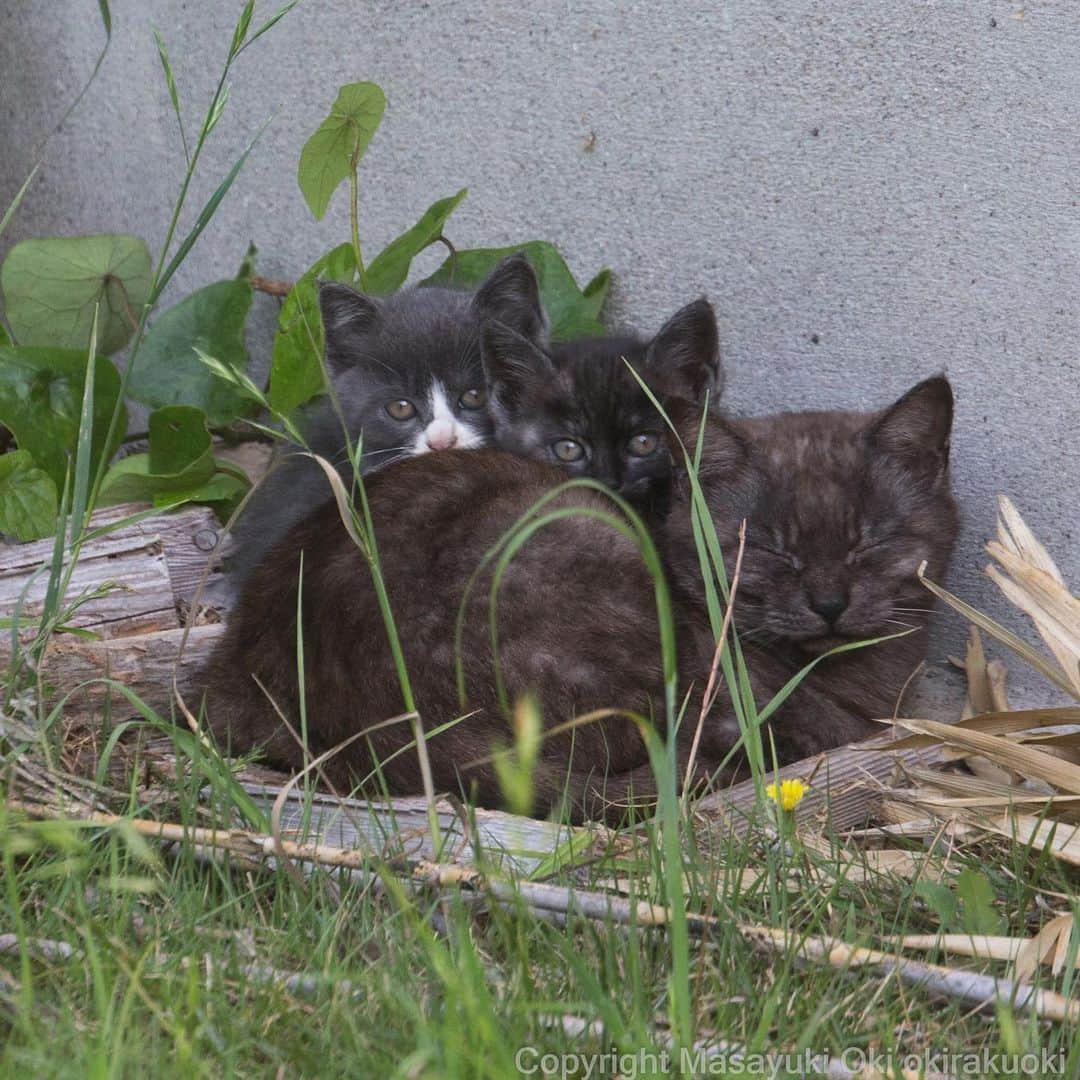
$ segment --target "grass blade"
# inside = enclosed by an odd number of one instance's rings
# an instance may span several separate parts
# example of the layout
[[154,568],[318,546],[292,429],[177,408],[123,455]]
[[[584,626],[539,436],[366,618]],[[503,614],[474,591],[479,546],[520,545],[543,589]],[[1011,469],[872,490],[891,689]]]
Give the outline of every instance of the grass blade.
[[248,157],[272,120],[271,116],[258,130],[219,186],[211,196],[198,216],[195,223],[158,279],[148,301],[150,308],[154,305],[173,275],[182,263],[201,234],[210,221],[244,165]]
[[7,227],[21,203],[41,167],[40,160],[34,166],[9,206],[0,219],[0,236],[2,236]]
[[169,95],[177,121],[186,163],[190,165],[191,158],[186,138],[180,106],[177,86],[172,69],[164,39],[158,29],[154,26],[153,31],[159,57],[165,77]]
[[78,543],[82,534],[89,493],[90,462],[92,449],[94,382],[96,368],[96,353],[99,305],[96,304],[91,329],[79,429],[77,439],[71,521],[71,540]]

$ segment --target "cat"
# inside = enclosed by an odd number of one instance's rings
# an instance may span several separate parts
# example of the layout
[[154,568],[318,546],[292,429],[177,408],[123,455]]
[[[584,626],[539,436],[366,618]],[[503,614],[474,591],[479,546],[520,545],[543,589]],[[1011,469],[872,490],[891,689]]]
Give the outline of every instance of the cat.
[[[940,579],[948,562],[958,519],[947,481],[953,395],[944,378],[926,380],[884,412],[796,414],[737,422],[709,415],[698,477],[731,574],[740,522],[750,523],[734,614],[757,703],[764,704],[802,666],[834,643],[893,633],[899,619],[918,628],[912,635],[823,660],[770,720],[765,742],[783,763],[870,733],[873,717],[889,715],[906,679],[926,650],[924,624],[932,599],[914,578],[921,561]],[[508,739],[509,726],[495,693],[487,615],[487,583],[483,576],[463,620],[464,706],[455,689],[454,626],[466,583],[484,555],[517,518],[564,476],[557,467],[491,449],[414,457],[372,477],[366,485],[388,590],[420,715],[428,728],[467,714],[429,744],[435,785],[496,807],[502,796],[492,763],[474,764]],[[207,717],[221,743],[235,751],[261,747],[269,763],[296,771],[305,759],[250,673],[254,673],[286,716],[296,718],[296,551],[305,549],[303,629],[310,752],[320,754],[356,732],[402,713],[401,694],[368,571],[330,504],[316,512],[276,546],[237,608],[205,674]],[[592,516],[555,520],[523,545],[508,568],[497,601],[500,667],[510,696],[531,691],[548,726],[615,705],[663,723],[664,682],[653,584],[633,541]],[[571,818],[621,819],[629,802],[656,794],[645,747],[632,722],[617,714],[544,739],[535,776],[535,811],[544,815],[564,802]],[[676,744],[684,767],[714,649],[697,552],[693,545],[688,477],[678,471],[669,514],[653,531],[667,569],[678,635],[680,686],[694,689]],[[407,724],[380,727],[326,763],[331,782],[348,791],[382,760],[381,781],[392,794],[417,793],[421,782],[413,751],[385,760],[410,740]],[[730,699],[721,691],[705,723],[696,773],[727,782],[740,774],[741,759],[718,768],[739,737]],[[700,406],[673,404],[672,413],[685,444],[697,439]],[[612,511],[601,493],[579,490],[563,493],[559,505]]]
[[[765,705],[802,667],[839,645],[901,634],[886,643],[830,656],[804,678],[795,694],[771,716],[762,740],[769,765],[774,747],[780,763],[800,760],[829,747],[865,738],[883,729],[872,720],[892,716],[904,685],[926,655],[926,629],[934,596],[917,580],[923,562],[930,580],[941,580],[947,572],[960,519],[949,487],[949,454],[953,412],[953,391],[944,376],[923,381],[882,412],[804,412],[709,424],[704,458],[707,463],[724,462],[720,477],[703,470],[701,480],[714,522],[726,526],[720,537],[729,575],[737,548],[725,485],[739,461],[756,486],[733,615],[759,707]],[[704,680],[714,648],[686,500],[681,515],[668,520],[659,541],[683,625],[690,629],[680,641],[685,679]],[[704,728],[702,771],[722,760],[739,736],[730,701]],[[744,774],[737,760],[725,777]],[[680,735],[690,739],[693,723]]]
[[[361,468],[365,474],[408,456],[454,447],[465,448],[485,446],[492,436],[479,343],[481,326],[495,318],[538,347],[546,342],[547,324],[536,277],[524,254],[505,258],[473,294],[452,288],[419,286],[385,297],[365,295],[344,284],[324,281],[318,291],[325,336],[326,371],[342,414],[326,396],[302,410],[297,424],[311,450],[334,463],[349,486],[353,470],[347,458],[345,432],[352,443],[362,438]],[[294,524],[332,495],[321,467],[291,444],[279,465],[266,477],[233,528],[233,552],[228,565],[234,587],[241,587],[264,554]]]
[[674,398],[701,401],[707,388],[715,398],[720,389],[718,332],[713,308],[703,297],[678,311],[650,341],[633,335],[617,335],[566,342],[545,350],[512,329],[494,320],[483,328],[481,352],[487,380],[494,446],[558,466],[570,476],[590,476],[608,485],[637,508],[663,515],[673,468],[663,418],[627,365],[640,375],[663,405]]

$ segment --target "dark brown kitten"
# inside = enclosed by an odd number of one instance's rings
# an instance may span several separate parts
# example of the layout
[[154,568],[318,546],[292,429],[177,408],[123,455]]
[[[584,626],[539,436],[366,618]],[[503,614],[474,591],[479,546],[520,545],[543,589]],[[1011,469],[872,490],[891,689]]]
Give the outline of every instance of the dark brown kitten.
[[[958,525],[957,509],[949,491],[948,456],[953,400],[948,380],[936,377],[923,382],[882,413],[819,412],[787,414],[710,426],[707,460],[745,455],[759,488],[748,521],[746,546],[734,617],[760,707],[809,661],[836,646],[914,629],[907,637],[826,658],[770,720],[771,735],[782,764],[882,730],[871,720],[891,716],[904,683],[926,654],[926,624],[934,599],[915,577],[923,560],[930,578],[940,580],[946,573]],[[666,524],[664,534],[669,571],[689,628],[683,640],[683,676],[702,681],[708,672],[712,651],[698,559],[685,509]],[[739,735],[729,700],[707,729],[702,749],[719,761]],[[730,522],[731,501],[725,481],[701,477],[715,522]],[[730,574],[737,545],[721,535]]]
[[[837,642],[892,633],[900,620],[921,627],[930,603],[913,575],[923,558],[939,578],[947,563],[957,520],[946,477],[952,395],[944,379],[924,382],[884,414],[800,414],[734,424],[710,417],[699,477],[724,551],[733,562],[739,522],[751,522],[736,615],[757,700],[762,705],[808,660]],[[473,714],[431,742],[436,786],[470,793],[483,805],[498,805],[500,793],[491,767],[467,768],[509,738],[510,726],[494,697],[484,582],[474,597],[465,622],[466,709],[456,699],[453,656],[454,622],[466,583],[483,556],[527,508],[562,478],[557,469],[488,450],[423,456],[371,477],[368,489],[387,584],[421,715],[428,730],[469,711]],[[317,753],[402,711],[401,696],[368,572],[330,505],[317,512],[277,546],[252,579],[208,671],[208,716],[217,735],[242,751],[262,745],[271,763],[296,770],[303,757],[249,673],[255,673],[288,716],[298,716],[295,664],[296,580],[301,549],[305,552],[304,638],[311,751]],[[544,529],[522,547],[507,573],[499,600],[500,660],[509,694],[535,693],[549,727],[595,709],[618,706],[663,720],[663,690],[654,591],[635,547],[603,522],[573,517]],[[781,763],[868,734],[872,717],[888,715],[905,680],[926,649],[922,630],[910,637],[824,660],[769,722]],[[653,793],[645,749],[629,721],[611,718],[545,741],[536,810],[546,812],[567,791],[573,815],[619,817],[624,800]],[[656,533],[669,568],[679,632],[680,683],[701,691],[714,649],[690,526],[688,486],[683,478],[670,516]],[[410,739],[407,726],[399,723],[352,744],[330,769],[337,784],[349,787]],[[739,735],[730,702],[722,692],[707,723],[699,759],[704,772],[714,770]],[[382,768],[392,793],[415,793],[421,788],[415,754],[407,751]],[[601,496],[575,491],[563,503],[610,509]],[[693,699],[679,738],[684,760],[698,706]],[[685,440],[697,436],[697,411],[688,408],[679,416]]]
[[[384,574],[418,707],[427,731],[475,709],[475,714],[430,742],[434,779],[438,790],[475,796],[480,805],[498,805],[500,794],[492,767],[466,768],[509,740],[510,727],[495,696],[487,616],[489,577],[481,580],[473,594],[463,645],[468,703],[460,707],[455,680],[454,623],[467,583],[483,556],[539,497],[565,479],[560,470],[497,450],[454,450],[408,459],[365,480]],[[268,763],[293,770],[303,767],[303,756],[252,676],[257,678],[296,727],[299,714],[296,673],[296,621],[299,554],[304,550],[304,645],[308,726],[313,756],[327,750],[358,730],[403,713],[402,697],[368,568],[342,526],[332,502],[313,514],[277,545],[254,571],[207,671],[207,716],[222,745],[242,752],[261,745]],[[633,544],[593,519],[571,518],[539,531],[512,562],[502,584],[498,609],[501,659],[511,696],[530,690],[540,698],[548,724],[615,703],[648,713],[653,689],[662,682],[652,583]],[[537,783],[537,806],[542,812],[557,804],[564,786],[579,804],[593,783],[601,788],[604,773],[629,771],[646,759],[632,722],[612,718],[545,741]],[[348,791],[375,767],[412,738],[408,723],[397,723],[354,743],[326,766],[334,785]],[[418,792],[420,784],[416,753],[410,750],[382,766],[382,778],[392,793]],[[611,511],[611,501],[594,492],[569,492],[556,503]]]

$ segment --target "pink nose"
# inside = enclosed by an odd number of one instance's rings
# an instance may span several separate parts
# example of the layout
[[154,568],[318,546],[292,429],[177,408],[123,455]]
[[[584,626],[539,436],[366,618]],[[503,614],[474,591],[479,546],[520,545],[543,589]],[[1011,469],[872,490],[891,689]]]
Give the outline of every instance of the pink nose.
[[440,450],[452,448],[458,442],[454,424],[447,420],[440,419],[429,424],[425,431],[425,441],[431,450]]

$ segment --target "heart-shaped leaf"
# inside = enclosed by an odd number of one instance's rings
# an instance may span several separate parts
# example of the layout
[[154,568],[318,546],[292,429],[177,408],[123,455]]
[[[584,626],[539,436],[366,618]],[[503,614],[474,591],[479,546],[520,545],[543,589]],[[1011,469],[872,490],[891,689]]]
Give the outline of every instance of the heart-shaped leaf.
[[424,283],[474,288],[484,280],[502,259],[516,252],[524,252],[537,275],[542,301],[550,322],[552,340],[559,341],[578,337],[603,335],[606,331],[598,317],[610,282],[610,271],[602,271],[591,280],[585,292],[579,287],[564,259],[553,245],[543,240],[497,249],[476,249],[459,251],[449,257]]
[[159,492],[154,495],[153,500],[154,505],[163,509],[171,508],[188,503],[200,503],[212,505],[219,519],[225,523],[251,485],[231,472],[219,471],[203,484],[193,488],[180,491]]
[[398,289],[406,280],[412,260],[422,251],[441,237],[446,221],[467,194],[467,188],[462,188],[456,195],[439,200],[431,205],[416,225],[390,243],[366,268],[364,282],[367,291],[378,294],[390,293]]
[[297,281],[282,305],[272,353],[270,385],[271,406],[280,413],[288,414],[323,390],[325,382],[323,369],[324,333],[318,299],[317,281],[321,278],[352,284],[356,270],[352,246],[346,242],[324,255]]
[[[0,347],[0,422],[11,430],[19,447],[30,452],[38,465],[48,473],[60,491],[63,487],[70,457],[75,455],[87,362],[87,353],[53,348]],[[122,410],[112,446],[105,448],[104,441],[120,390],[120,375],[107,358],[98,357],[94,365],[93,430],[90,475],[104,452],[110,457],[126,428],[126,410]]]
[[158,494],[193,490],[204,484],[213,476],[216,467],[212,452],[212,439],[206,425],[206,417],[201,410],[187,406],[170,406],[154,411],[149,420],[149,452],[129,456],[111,466],[106,474],[101,490],[101,502],[106,503],[133,501],[153,501]]
[[381,88],[373,82],[361,82],[342,86],[328,116],[305,144],[300,157],[298,173],[299,186],[315,218],[320,221],[325,213],[332,195],[340,183],[347,178],[363,154],[380,124],[385,108],[385,97]]
[[139,237],[123,235],[99,235],[70,238],[50,238],[27,240],[13,247],[4,261],[0,279],[5,298],[7,321],[20,344],[83,350],[88,346],[95,305],[99,305],[98,350],[108,356],[123,347],[130,339],[151,289],[150,253]]
[[56,486],[47,474],[34,463],[32,455],[23,449],[0,455],[0,534],[23,542],[51,535],[56,526],[57,504]]
[[153,473],[161,475],[178,475],[199,467],[205,463],[211,452],[212,440],[207,427],[206,416],[200,409],[188,406],[179,405],[162,408],[151,414],[149,422],[149,462]]
[[223,424],[250,412],[251,402],[236,387],[213,374],[193,351],[197,347],[237,370],[245,370],[249,361],[243,333],[254,293],[249,280],[236,279],[217,282],[190,295],[156,319],[140,350],[129,381],[129,392],[134,399],[154,407],[178,404],[194,405],[206,413],[211,423]]

